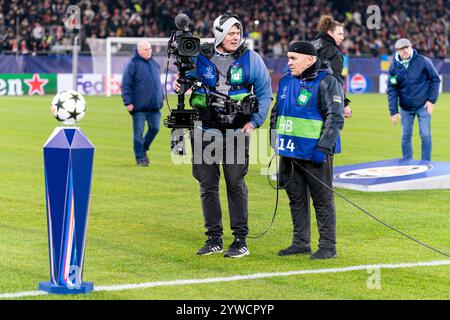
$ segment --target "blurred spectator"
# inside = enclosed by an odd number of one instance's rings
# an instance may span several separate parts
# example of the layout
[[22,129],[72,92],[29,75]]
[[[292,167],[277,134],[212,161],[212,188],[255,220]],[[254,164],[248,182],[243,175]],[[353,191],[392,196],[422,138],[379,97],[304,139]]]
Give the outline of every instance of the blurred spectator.
[[[173,19],[179,13],[183,12],[189,15],[193,21],[195,36],[211,37],[211,31],[208,27],[214,21],[209,12],[223,12],[230,11],[239,15],[246,26],[245,36],[258,38],[256,50],[265,55],[285,56],[288,45],[291,41],[308,40],[316,33],[316,27],[319,17],[325,13],[344,23],[346,40],[342,45],[342,53],[359,56],[377,56],[382,53],[393,53],[392,43],[398,38],[407,37],[414,43],[419,51],[431,58],[450,56],[449,43],[449,32],[450,0],[441,0],[429,1],[421,0],[395,1],[383,0],[377,1],[381,11],[381,30],[371,30],[366,27],[367,16],[366,9],[374,2],[370,0],[340,1],[334,0],[262,0],[258,1],[224,0],[219,1],[207,0],[114,0],[1,0],[0,5],[0,50],[34,53],[51,50],[52,46],[70,43],[71,34],[64,29],[64,22],[67,17],[66,11],[69,5],[75,4],[79,6],[81,14],[83,50],[88,50],[86,39],[91,37],[104,38],[109,36],[126,37],[168,37],[174,26]],[[17,31],[16,18],[20,23]]]

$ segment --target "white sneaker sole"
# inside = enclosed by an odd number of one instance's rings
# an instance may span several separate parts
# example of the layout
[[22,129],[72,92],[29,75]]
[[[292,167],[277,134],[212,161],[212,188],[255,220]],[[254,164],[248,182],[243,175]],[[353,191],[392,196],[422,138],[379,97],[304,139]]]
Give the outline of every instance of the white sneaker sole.
[[223,257],[230,258],[239,258],[250,255],[250,253],[247,249],[247,251],[241,254],[237,255],[229,256],[230,255],[226,255]]
[[202,256],[207,256],[215,254],[219,254],[223,253],[223,250],[217,250],[219,251],[214,251],[207,253],[203,254],[197,253],[197,255]]

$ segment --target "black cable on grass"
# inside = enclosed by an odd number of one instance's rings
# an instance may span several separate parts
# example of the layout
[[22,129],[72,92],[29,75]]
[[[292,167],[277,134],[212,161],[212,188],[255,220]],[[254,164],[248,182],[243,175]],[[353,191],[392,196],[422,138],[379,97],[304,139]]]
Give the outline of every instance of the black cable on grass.
[[[265,230],[256,236],[252,236],[248,235],[247,238],[252,239],[257,239],[262,237],[272,226],[274,222],[276,215],[278,207],[279,197],[279,190],[285,187],[287,184],[283,187],[279,187],[279,180],[278,163],[279,162],[275,161],[276,165],[277,178],[276,183],[276,188],[275,186],[276,192],[276,196],[275,207],[273,213],[272,219],[270,223],[265,229]],[[269,170],[272,162],[276,155],[273,155],[268,165],[268,168],[267,173],[269,173]],[[274,188],[271,182],[270,181],[270,174],[267,175],[269,183],[273,188]],[[291,177],[292,179],[292,174]],[[290,183],[290,178],[289,181]]]
[[450,255],[423,242],[411,236],[392,226],[384,222],[363,208],[353,202],[332,188],[331,188],[314,175],[301,165],[295,161],[292,162],[296,165],[302,169],[320,183],[328,189],[332,191],[337,195],[347,202],[367,215],[379,223],[392,230],[425,247],[449,258],[450,258]]
[[[284,186],[279,187],[279,177],[278,163],[276,160],[277,181],[275,188],[270,181],[270,175],[268,175],[268,181],[272,188],[276,189],[276,199],[275,206],[271,222],[266,228],[265,230],[256,236],[247,236],[248,238],[253,239],[257,239],[263,236],[272,226],[274,222],[276,215],[278,207],[279,195],[279,190],[285,188],[291,181],[293,177],[294,165],[296,165],[299,167],[328,189],[337,195],[350,204],[364,213],[379,223],[392,230],[425,247],[440,254],[450,258],[450,255],[419,240],[386,223],[369,212],[363,208],[353,202],[346,197],[327,185],[301,165],[295,161],[291,161],[291,173],[289,178],[287,182]],[[274,155],[271,159],[268,165],[268,173],[271,166],[271,164],[276,155]]]
[[166,101],[168,108],[171,114],[172,110],[170,107],[168,98],[167,89],[168,72],[169,66],[169,61],[171,60],[167,59],[166,71],[165,78],[165,83],[164,88]]

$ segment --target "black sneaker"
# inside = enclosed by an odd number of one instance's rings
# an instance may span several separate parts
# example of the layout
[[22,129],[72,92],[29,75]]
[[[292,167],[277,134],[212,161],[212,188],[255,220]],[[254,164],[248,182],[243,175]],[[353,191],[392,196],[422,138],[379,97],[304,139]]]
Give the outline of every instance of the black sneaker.
[[204,246],[198,250],[197,251],[197,255],[204,255],[204,256],[223,252],[223,247],[221,239],[218,239],[208,238],[208,240],[206,241]]
[[245,239],[243,239],[235,238],[235,239],[226,252],[225,251],[224,257],[235,258],[240,258],[247,255],[251,255],[248,249],[246,244]]
[[137,165],[137,166],[141,166],[148,167],[149,165],[149,160],[147,159],[140,159],[142,160],[138,160],[136,161]]
[[308,247],[304,247],[294,244],[292,244],[292,245],[285,249],[280,250],[278,253],[279,256],[286,256],[296,254],[309,254],[311,253],[311,249]]
[[324,259],[328,259],[337,257],[336,256],[336,249],[334,248],[320,248],[319,246],[319,248],[316,252],[312,254],[310,258],[313,260]]

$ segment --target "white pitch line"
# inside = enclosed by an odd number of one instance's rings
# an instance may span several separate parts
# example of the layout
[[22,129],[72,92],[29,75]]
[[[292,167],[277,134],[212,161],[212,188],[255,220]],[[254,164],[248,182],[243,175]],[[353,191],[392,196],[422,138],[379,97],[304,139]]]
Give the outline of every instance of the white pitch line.
[[47,293],[48,292],[40,291],[30,291],[26,292],[8,293],[0,294],[0,299],[17,298],[26,297],[37,296],[46,295]]
[[[221,277],[198,279],[193,279],[166,281],[148,282],[144,283],[104,286],[98,286],[94,287],[94,292],[105,291],[117,291],[148,288],[153,287],[198,284],[236,281],[289,276],[311,274],[339,273],[355,271],[378,268],[381,269],[389,269],[410,268],[436,266],[450,265],[450,260],[442,260],[438,261],[413,263],[389,264],[382,264],[364,265],[336,268],[301,270],[282,272],[260,273],[244,275],[239,275],[227,277]],[[41,291],[27,291],[29,292],[6,293],[0,294],[0,299],[17,298],[35,296],[47,295],[47,292]]]

